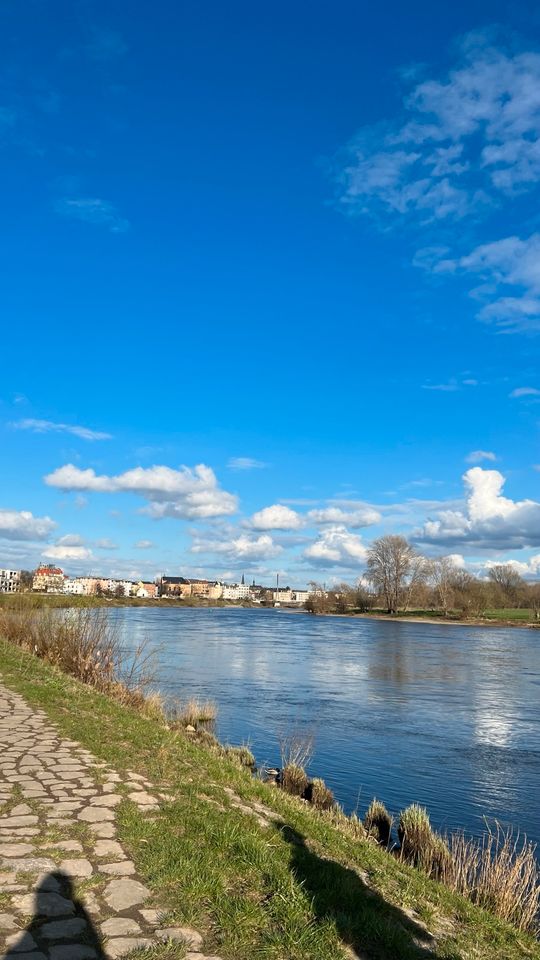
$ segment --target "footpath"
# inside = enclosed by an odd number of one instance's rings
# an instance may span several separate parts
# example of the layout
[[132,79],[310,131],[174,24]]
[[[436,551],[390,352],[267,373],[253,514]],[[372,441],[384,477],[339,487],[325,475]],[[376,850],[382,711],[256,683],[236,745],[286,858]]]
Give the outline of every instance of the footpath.
[[181,957],[187,960],[221,960],[204,954],[202,936],[193,928],[167,925],[167,916],[152,899],[151,891],[140,881],[134,864],[117,838],[116,808],[126,796],[150,817],[166,797],[155,791],[150,783],[137,773],[119,774],[75,742],[62,737],[42,711],[32,709],[23,698],[0,684],[0,956],[10,960],[111,960],[143,948],[145,956],[159,955],[158,945],[168,944],[167,958]]

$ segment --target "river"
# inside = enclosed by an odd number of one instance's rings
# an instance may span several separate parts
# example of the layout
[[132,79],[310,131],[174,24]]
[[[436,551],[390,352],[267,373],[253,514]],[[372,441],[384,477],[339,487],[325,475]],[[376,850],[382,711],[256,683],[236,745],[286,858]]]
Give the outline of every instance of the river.
[[347,812],[363,813],[373,795],[384,801],[394,814],[413,801],[426,806],[437,829],[462,828],[477,835],[484,827],[484,817],[514,824],[540,843],[540,634],[534,630],[453,626],[313,616],[270,609],[196,608],[166,607],[112,608],[109,615],[131,646],[145,638],[159,649],[159,687],[164,693],[186,699],[192,695],[216,700],[219,710],[217,733],[222,741],[238,744],[248,741],[260,764],[279,765],[279,738],[294,729],[314,734],[315,747],[309,773],[323,777]]

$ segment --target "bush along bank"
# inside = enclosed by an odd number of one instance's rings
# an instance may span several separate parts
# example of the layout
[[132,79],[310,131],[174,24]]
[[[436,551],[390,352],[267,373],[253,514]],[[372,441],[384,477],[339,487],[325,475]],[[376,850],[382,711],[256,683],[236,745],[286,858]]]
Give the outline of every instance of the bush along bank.
[[[493,830],[479,846],[460,835],[441,839],[431,828],[421,808],[410,808],[399,817],[396,840],[389,815],[378,801],[372,803],[363,822],[357,816],[346,816],[321,783],[296,770],[289,777],[297,793],[290,795],[282,783],[271,789],[244,769],[254,767],[250,748],[222,746],[208,729],[210,706],[203,703],[199,714],[192,702],[184,715],[168,716],[159,702],[146,699],[142,672],[121,664],[121,681],[112,673],[107,659],[121,656],[106,635],[84,630],[79,650],[73,620],[67,633],[66,656],[48,621],[43,624],[8,624],[11,643],[1,645],[1,670],[26,695],[45,706],[52,718],[68,733],[117,765],[128,764],[153,778],[171,781],[183,803],[179,824],[179,810],[166,813],[157,833],[147,824],[149,850],[140,848],[143,866],[157,877],[175,875],[166,882],[190,901],[186,877],[200,870],[203,857],[207,871],[235,868],[235,857],[244,857],[242,870],[258,888],[261,914],[257,937],[265,938],[273,923],[271,906],[278,891],[266,891],[267,878],[277,866],[272,858],[283,855],[293,875],[293,888],[281,878],[275,881],[292,912],[297,909],[299,896],[307,911],[306,924],[331,922],[349,944],[361,917],[363,943],[377,957],[420,957],[414,945],[395,947],[395,937],[403,939],[403,922],[391,914],[397,904],[412,910],[434,928],[438,916],[444,933],[437,934],[445,949],[434,956],[509,958],[540,955],[528,932],[535,933],[538,902],[538,874],[532,848]],[[274,839],[260,847],[244,822],[240,827],[230,811],[231,832],[214,822],[210,796],[217,809],[227,807],[226,792],[232,786],[243,799],[269,804],[283,821]],[[229,878],[219,895],[214,874],[203,901],[212,923],[221,925],[233,944],[235,924],[223,914],[224,904],[236,903],[235,885],[247,882]],[[343,955],[310,945],[288,950],[288,957],[324,959]],[[368,917],[358,904],[365,905],[359,875],[370,891]],[[185,817],[192,818],[196,839],[185,836]],[[333,898],[334,873],[339,877],[339,905]],[[297,749],[285,758],[301,769]],[[373,913],[372,892],[384,901]],[[267,951],[264,955],[279,960],[283,953]],[[78,681],[71,681],[60,671],[68,669]],[[324,795],[325,803],[313,804],[313,796]],[[513,935],[505,920],[524,933]],[[243,957],[242,951],[231,947],[230,956]],[[192,912],[201,908],[193,892]],[[0,635],[5,635],[6,623],[0,623]],[[301,797],[311,783],[311,796]],[[379,907],[386,919],[382,928]]]

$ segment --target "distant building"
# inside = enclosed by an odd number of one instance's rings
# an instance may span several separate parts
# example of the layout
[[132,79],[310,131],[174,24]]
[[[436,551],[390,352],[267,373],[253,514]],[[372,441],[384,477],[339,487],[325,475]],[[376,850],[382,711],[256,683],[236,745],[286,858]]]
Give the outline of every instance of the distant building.
[[85,595],[85,586],[82,580],[75,578],[69,578],[69,577],[64,580],[63,589],[63,593],[71,595]]
[[11,593],[16,592],[20,589],[21,572],[20,570],[0,569],[0,593]]
[[38,568],[34,573],[32,587],[33,591],[53,593],[62,593],[64,589],[64,582],[65,578],[63,570],[53,565],[46,565]]
[[169,576],[163,576],[161,579],[161,596],[176,596],[181,598],[192,597],[199,597],[205,599],[220,599],[222,595],[222,584],[216,581]]
[[134,595],[139,598],[157,598],[159,595],[159,591],[157,585],[152,582],[144,582],[140,581],[134,586],[135,593]]
[[191,585],[190,581],[183,577],[163,576],[161,579],[161,592],[162,596],[169,596],[186,597],[191,596]]
[[298,590],[288,587],[273,590],[272,597],[274,602],[290,604],[301,604],[305,603],[310,595],[310,592],[306,590]]
[[251,595],[251,587],[244,583],[222,584],[222,598],[225,600],[237,601],[241,600],[250,599]]

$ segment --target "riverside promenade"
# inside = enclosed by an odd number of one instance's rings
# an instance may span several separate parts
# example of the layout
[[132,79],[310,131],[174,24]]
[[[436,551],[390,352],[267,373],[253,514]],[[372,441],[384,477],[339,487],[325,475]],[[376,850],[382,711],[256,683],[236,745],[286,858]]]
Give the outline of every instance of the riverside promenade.
[[18,960],[113,960],[137,949],[145,949],[145,956],[160,955],[159,945],[168,944],[166,957],[184,957],[188,960],[220,960],[203,954],[203,938],[195,929],[168,924],[166,914],[137,875],[135,865],[117,838],[116,808],[125,797],[134,802],[149,817],[155,816],[164,797],[145,778],[133,772],[121,775],[73,741],[63,738],[41,710],[32,709],[23,698],[0,684],[0,957]]

